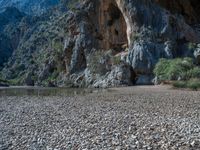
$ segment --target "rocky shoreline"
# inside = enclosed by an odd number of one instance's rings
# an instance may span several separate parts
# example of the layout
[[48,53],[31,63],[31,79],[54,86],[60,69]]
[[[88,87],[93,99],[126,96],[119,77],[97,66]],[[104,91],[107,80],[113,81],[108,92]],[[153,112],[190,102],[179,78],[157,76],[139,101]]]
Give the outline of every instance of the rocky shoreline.
[[137,149],[152,150],[157,149],[161,150],[172,149],[193,149],[195,150],[200,148],[200,99],[200,92],[177,90],[172,90],[168,87],[160,86],[141,86],[133,87],[109,89],[107,92],[102,92],[92,93],[87,95],[73,96],[68,97],[64,96],[47,96],[43,97],[33,96],[0,96],[0,150],[9,149],[46,149],[50,150],[79,149]]

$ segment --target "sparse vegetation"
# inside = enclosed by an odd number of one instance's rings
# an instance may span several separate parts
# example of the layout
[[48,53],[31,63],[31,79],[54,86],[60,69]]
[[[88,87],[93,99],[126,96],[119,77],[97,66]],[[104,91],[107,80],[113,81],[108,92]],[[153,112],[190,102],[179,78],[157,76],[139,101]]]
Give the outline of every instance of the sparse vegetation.
[[88,67],[93,74],[98,74],[102,75],[106,73],[107,71],[106,64],[105,66],[105,61],[109,61],[110,60],[110,56],[109,55],[105,56],[105,52],[100,50],[98,51],[93,52],[90,56],[90,58],[88,62]]
[[122,61],[120,55],[113,55],[116,53],[112,51],[114,50],[104,51],[98,50],[100,51],[96,51],[92,53],[89,57],[90,58],[88,62],[88,67],[92,73],[97,74],[103,75],[109,71],[110,71],[112,66],[116,65],[120,65]]
[[188,48],[189,50],[193,50],[197,48],[197,44],[195,43],[193,43],[189,42],[188,44]]
[[79,2],[79,0],[71,0],[70,3],[69,2],[67,7],[72,11],[76,11],[76,8]]
[[138,40],[139,38],[140,40],[140,36],[139,33],[135,33],[137,34],[132,34],[130,40],[133,42]]
[[115,65],[119,65],[121,62],[121,57],[119,56],[116,56],[112,57],[112,64]]
[[173,84],[174,87],[179,88],[188,88],[193,90],[197,90],[200,89],[200,79],[191,79],[187,81],[175,81]]
[[190,71],[196,66],[193,63],[193,62],[192,58],[178,58],[176,59],[170,59],[172,60],[164,59],[160,59],[160,60],[155,67],[154,72],[154,73],[161,81],[168,80],[176,80],[180,79],[185,80],[183,79],[188,79],[187,75],[189,71]]
[[174,87],[181,88],[188,88],[196,90],[200,87],[200,69],[199,67],[194,65],[192,58],[178,58],[176,59],[170,59],[172,60],[164,59],[160,59],[160,60],[157,64],[154,70],[154,74],[158,77],[161,82],[170,81],[174,81],[173,84]]

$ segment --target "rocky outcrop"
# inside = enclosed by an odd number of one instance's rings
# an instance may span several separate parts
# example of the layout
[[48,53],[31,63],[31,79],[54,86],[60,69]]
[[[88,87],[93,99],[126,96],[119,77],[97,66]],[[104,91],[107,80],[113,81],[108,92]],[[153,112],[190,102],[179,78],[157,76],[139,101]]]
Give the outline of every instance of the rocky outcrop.
[[[102,49],[106,51],[113,48],[118,53],[128,48],[129,50],[127,55],[125,61],[132,66],[132,68],[138,77],[138,84],[151,84],[153,77],[152,72],[155,65],[158,62],[159,58],[172,58],[186,56],[192,56],[187,47],[182,46],[188,43],[200,43],[200,37],[188,23],[196,13],[191,2],[185,2],[191,4],[188,6],[184,3],[178,2],[157,1],[141,0],[128,1],[126,0],[91,1],[87,0],[83,4],[78,13],[74,13],[72,18],[70,20],[70,25],[69,32],[71,36],[67,37],[66,48],[65,46],[66,56],[67,68],[73,70],[84,70],[87,60],[86,56],[93,47],[97,50]],[[183,4],[183,8],[186,13],[191,15],[190,19],[186,18],[179,9]],[[176,6],[171,7],[173,3]],[[80,57],[76,54],[82,55]],[[181,6],[177,4],[181,3]],[[75,66],[74,64],[80,64]]]
[[12,56],[12,52],[15,50],[19,43],[21,33],[20,30],[17,29],[17,27],[19,23],[25,15],[25,14],[16,9],[17,8],[9,7],[11,8],[7,8],[3,13],[0,13],[0,69],[3,65],[3,63],[7,62],[9,58],[10,57]]
[[[33,77],[29,77],[27,72],[21,71],[23,75],[27,75],[27,79],[34,79],[34,83],[39,84],[54,79],[52,83],[56,85],[65,85],[69,84],[73,86],[80,87],[84,86],[103,87],[117,86],[139,84],[152,84],[153,78],[153,68],[160,58],[190,57],[194,57],[195,48],[191,49],[188,45],[200,43],[200,37],[198,25],[200,23],[199,16],[199,8],[200,3],[196,0],[190,0],[186,1],[176,0],[169,1],[165,0],[136,0],[132,1],[128,0],[80,0],[71,11],[65,12],[52,13],[49,20],[40,24],[29,30],[32,36],[27,33],[18,50],[15,54],[16,59],[19,52],[24,54],[23,58],[30,59],[32,63],[25,64],[21,62],[25,68],[37,68],[35,69],[28,69]],[[39,59],[44,52],[47,53],[46,58]],[[99,57],[92,55],[95,52],[101,52]],[[17,61],[15,66],[21,66]],[[62,43],[64,49],[59,47]],[[27,57],[24,52],[29,52]],[[36,42],[30,46],[27,44]],[[112,54],[107,54],[112,50]],[[25,42],[26,48],[23,45]]]
[[174,14],[177,13],[175,14],[180,14],[185,18],[186,22],[190,24],[199,22],[200,21],[199,18],[199,12],[200,12],[199,10],[200,4],[198,0],[189,0],[185,1],[179,0],[169,0],[171,1],[163,0],[156,0],[156,4],[157,3],[168,10],[172,13]]
[[135,81],[135,74],[131,66],[126,64],[120,64],[119,66],[115,66],[112,70],[112,71],[106,74],[105,76],[101,77],[101,79],[97,79],[93,84],[93,87],[99,88],[100,87],[106,88],[107,87],[112,87],[123,86],[127,86],[127,85],[129,86],[134,85]]

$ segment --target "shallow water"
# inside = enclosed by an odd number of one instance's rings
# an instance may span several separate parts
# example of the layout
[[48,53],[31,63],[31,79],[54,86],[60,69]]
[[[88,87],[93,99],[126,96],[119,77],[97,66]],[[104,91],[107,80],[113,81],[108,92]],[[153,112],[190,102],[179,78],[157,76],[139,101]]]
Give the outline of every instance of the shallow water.
[[0,96],[68,96],[83,95],[92,93],[96,92],[100,92],[105,91],[101,89],[97,89],[75,88],[52,88],[34,87],[9,87],[3,88],[5,87],[0,87]]

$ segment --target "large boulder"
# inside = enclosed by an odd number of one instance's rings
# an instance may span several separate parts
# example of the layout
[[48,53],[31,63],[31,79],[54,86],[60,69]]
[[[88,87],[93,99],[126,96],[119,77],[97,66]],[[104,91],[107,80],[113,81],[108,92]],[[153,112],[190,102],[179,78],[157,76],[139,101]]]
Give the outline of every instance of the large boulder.
[[134,85],[135,83],[135,74],[131,66],[127,64],[120,64],[119,66],[115,66],[112,70],[112,71],[108,73],[100,79],[98,79],[94,82],[93,87],[104,87],[102,88],[109,87],[126,86]]
[[170,42],[166,42],[165,44],[154,43],[141,40],[143,41],[138,41],[134,43],[132,48],[129,51],[128,58],[127,56],[127,61],[133,68],[138,77],[136,84],[141,84],[145,85],[146,84],[152,84],[152,78],[153,80],[152,74],[155,64],[158,62],[159,58],[172,58],[173,47],[170,44]]

